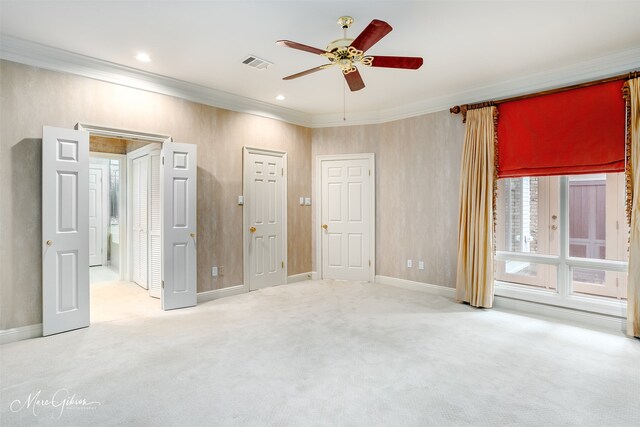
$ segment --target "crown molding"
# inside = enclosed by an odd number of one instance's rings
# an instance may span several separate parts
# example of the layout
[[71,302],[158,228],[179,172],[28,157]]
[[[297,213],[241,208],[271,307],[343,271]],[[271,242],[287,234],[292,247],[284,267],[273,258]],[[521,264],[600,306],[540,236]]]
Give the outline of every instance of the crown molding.
[[69,73],[137,89],[158,93],[224,109],[256,115],[307,127],[311,127],[311,116],[305,113],[203,86],[113,63],[17,38],[0,34],[0,59],[11,61],[54,71]]
[[382,110],[377,112],[347,114],[347,121],[343,120],[341,114],[314,115],[312,121],[312,127],[318,128],[389,122],[441,111],[448,110],[451,106],[507,98],[596,80],[638,70],[640,66],[640,46],[565,66],[516,78],[485,86],[474,88],[443,96],[430,98],[419,102]]
[[16,62],[50,70],[69,73],[130,87],[180,98],[224,109],[261,116],[311,128],[334,127],[384,123],[446,110],[455,105],[510,97],[590,81],[640,69],[640,47],[620,51],[574,64],[524,76],[494,84],[468,89],[448,95],[429,98],[419,102],[376,111],[348,113],[345,121],[341,113],[315,115],[281,107],[271,104],[203,86],[113,63],[5,35],[0,35],[0,59]]

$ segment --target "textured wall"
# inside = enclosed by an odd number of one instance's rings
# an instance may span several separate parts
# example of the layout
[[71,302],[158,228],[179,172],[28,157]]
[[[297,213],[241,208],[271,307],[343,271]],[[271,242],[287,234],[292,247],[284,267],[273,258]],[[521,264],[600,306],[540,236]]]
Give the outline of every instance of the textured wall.
[[[455,286],[459,176],[464,127],[459,117],[444,111],[436,113],[382,124],[347,127],[314,129],[312,133],[312,149],[314,160],[316,155],[367,152],[376,154],[376,274],[451,287]],[[315,224],[315,207],[314,203],[313,224],[314,251],[313,262],[315,272],[315,238],[319,225]],[[418,270],[418,260],[425,260],[425,271]],[[413,259],[413,269],[406,268],[406,259]],[[315,196],[315,181],[312,189]],[[313,163],[315,180],[315,159]]]
[[[41,150],[43,125],[71,128],[78,122],[153,133],[171,135],[176,141],[198,144],[198,292],[242,284],[242,208],[236,205],[236,196],[241,194],[242,172],[242,145],[287,150],[289,158],[288,262],[290,275],[311,271],[311,210],[294,203],[298,197],[311,194],[311,131],[305,128],[251,115],[227,111],[179,99],[71,75],[49,71],[0,60],[0,174],[3,178],[0,187],[0,258],[2,262],[0,278],[0,330],[41,322]],[[225,266],[225,274],[216,280],[210,276],[210,267],[214,265]]]

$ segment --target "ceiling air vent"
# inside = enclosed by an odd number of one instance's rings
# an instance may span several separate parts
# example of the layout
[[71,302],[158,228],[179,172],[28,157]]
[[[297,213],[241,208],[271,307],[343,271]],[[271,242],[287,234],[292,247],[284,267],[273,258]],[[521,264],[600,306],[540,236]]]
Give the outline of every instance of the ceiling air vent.
[[273,63],[263,59],[259,58],[254,55],[250,55],[243,60],[242,63],[254,68],[259,69],[266,69],[270,66],[274,64]]

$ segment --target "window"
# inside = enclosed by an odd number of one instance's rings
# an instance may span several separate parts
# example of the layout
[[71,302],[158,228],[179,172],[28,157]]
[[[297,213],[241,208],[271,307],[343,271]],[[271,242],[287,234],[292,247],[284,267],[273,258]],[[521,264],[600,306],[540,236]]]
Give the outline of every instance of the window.
[[625,178],[623,173],[596,174],[555,177],[532,177],[499,179],[498,186],[496,239],[496,293],[512,296],[523,290],[517,297],[531,296],[534,300],[579,308],[582,302],[592,309],[599,305],[612,306],[606,302],[626,300],[627,243],[629,231],[625,215]]

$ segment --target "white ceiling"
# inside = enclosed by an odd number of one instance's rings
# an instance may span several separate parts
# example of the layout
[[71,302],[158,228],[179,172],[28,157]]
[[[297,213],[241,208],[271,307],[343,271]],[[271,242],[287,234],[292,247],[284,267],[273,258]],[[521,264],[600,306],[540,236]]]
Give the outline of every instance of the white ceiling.
[[[344,81],[338,69],[329,69],[292,81],[283,81],[282,77],[326,63],[323,57],[274,45],[277,39],[287,39],[321,48],[342,35],[336,21],[340,15],[349,15],[356,19],[349,36],[354,37],[374,18],[387,21],[395,29],[368,52],[372,55],[424,56],[425,63],[419,71],[384,69],[360,69],[367,88],[345,96],[348,115],[392,109],[455,93],[460,93],[558,69],[611,54],[640,48],[640,2],[524,1],[499,2],[355,1],[254,1],[0,1],[0,30],[2,34],[46,45],[314,115],[342,114]],[[275,63],[267,70],[255,70],[240,63],[250,53]],[[145,65],[133,58],[139,50],[149,53],[153,61]],[[277,93],[287,96],[284,102],[274,100]]]

